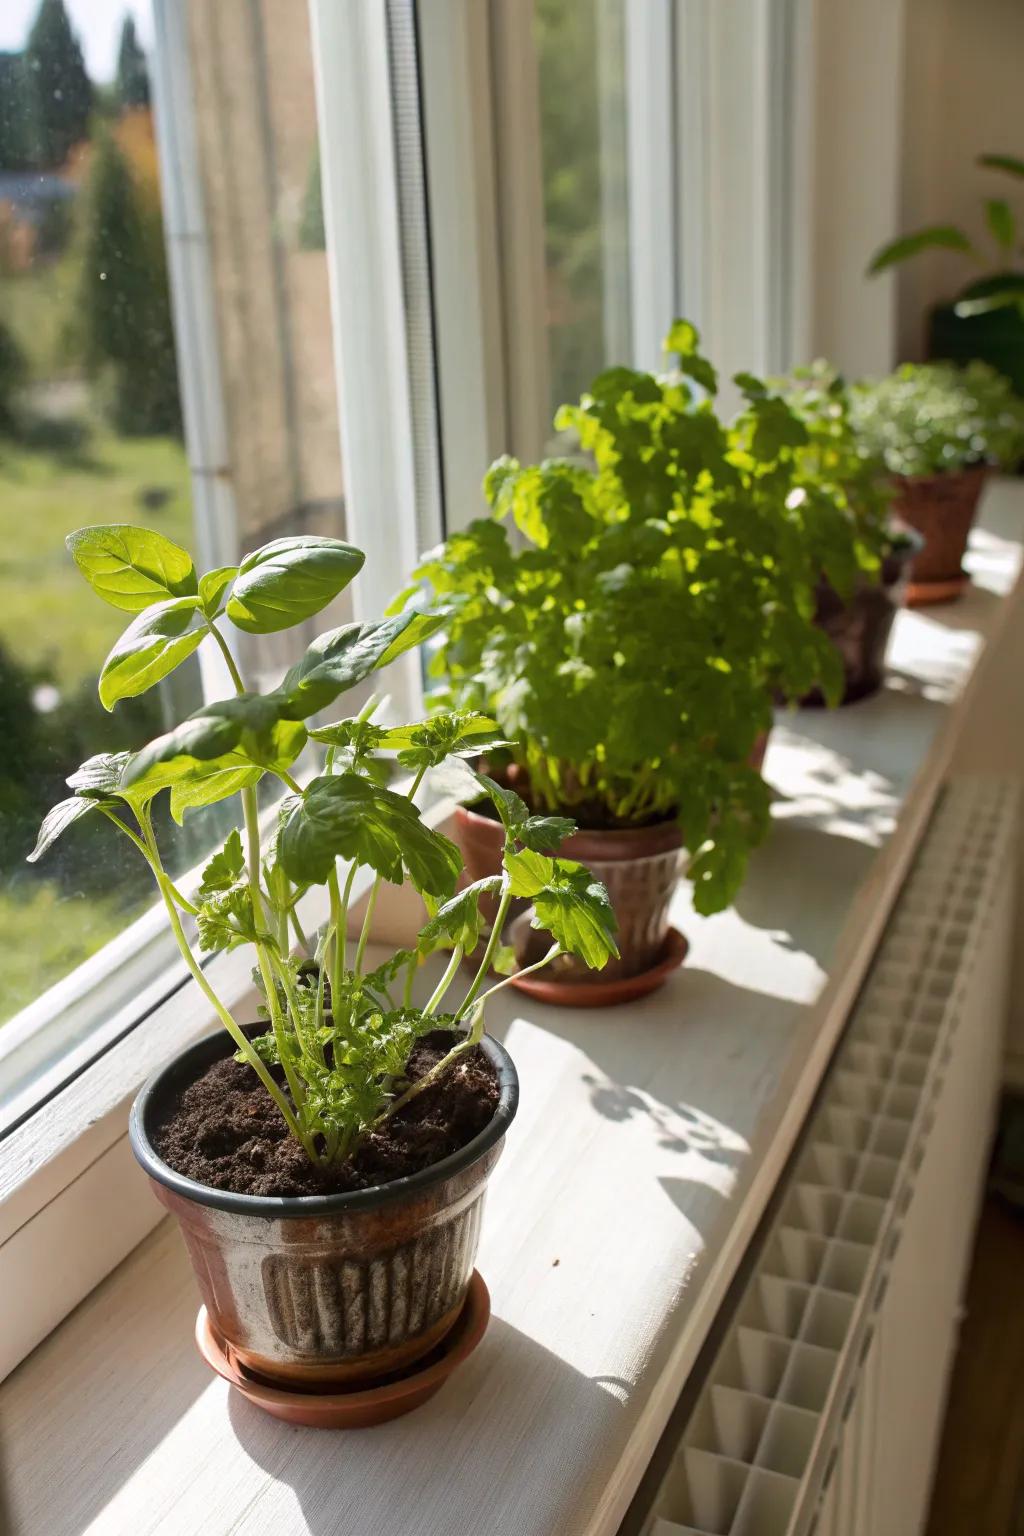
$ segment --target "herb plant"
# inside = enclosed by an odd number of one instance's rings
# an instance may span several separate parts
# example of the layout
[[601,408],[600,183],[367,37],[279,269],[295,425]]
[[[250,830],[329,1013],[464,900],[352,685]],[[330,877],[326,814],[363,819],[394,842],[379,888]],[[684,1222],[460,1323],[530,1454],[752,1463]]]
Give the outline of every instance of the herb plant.
[[[502,874],[455,892],[462,861],[456,846],[423,821],[413,799],[427,770],[451,756],[473,755],[502,741],[491,718],[459,711],[396,728],[375,724],[373,700],[356,716],[316,726],[311,717],[441,626],[443,615],[414,612],[330,629],[313,641],[276,687],[263,695],[246,689],[226,635],[226,625],[257,635],[287,629],[317,614],[350,583],[364,562],[361,552],[337,540],[306,537],[275,540],[233,566],[198,576],[189,553],[158,534],[127,525],[85,528],[68,539],[75,562],[100,597],[134,616],[102,667],[98,690],[106,709],[155,685],[205,642],[219,647],[234,684],[234,696],[205,705],[138,752],[90,757],[67,781],[73,793],[49,811],[30,859],[38,859],[69,826],[87,816],[104,816],[133,844],[152,871],[174,935],[192,976],[313,1163],[328,1168],[350,1155],[361,1137],[419,1094],[482,1036],[485,1003],[505,982],[486,986],[505,914],[514,895],[532,899],[536,924],[553,938],[542,965],[568,952],[599,968],[615,953],[614,922],[603,887],[578,863],[548,857],[572,823],[533,816],[518,797],[479,774],[477,786],[492,798],[506,831]],[[207,864],[194,897],[180,890],[165,869],[154,830],[153,802],[166,791],[174,818],[240,793],[245,835],[234,829]],[[252,1039],[217,995],[185,931],[194,923],[199,950],[251,946],[271,1028]],[[422,894],[426,914],[415,944],[371,969],[366,952],[380,884],[407,880]],[[406,1071],[415,1041],[438,1028],[454,1031],[452,1048],[426,1075],[410,1082]],[[314,944],[307,944],[297,913],[298,898],[313,886],[326,886],[330,917]],[[454,1006],[447,1006],[464,955],[475,953],[483,937],[480,897],[497,897],[499,921],[486,939],[474,974]],[[438,948],[452,951],[443,975],[423,1008],[412,1004],[412,984],[421,961]],[[365,917],[351,958],[346,928],[358,868],[374,871]],[[257,806],[256,785],[269,775],[287,788],[272,835],[265,838]],[[325,753],[323,771],[301,785],[291,770],[310,739]],[[396,762],[412,776],[405,793],[387,787],[388,767]],[[293,931],[306,957],[292,954]]]
[[1024,453],[1024,405],[1004,377],[983,362],[974,362],[961,370],[949,363],[905,364],[883,380],[865,380],[853,386],[851,394],[851,423],[858,437],[861,452],[868,461],[881,461],[891,474],[920,475],[960,470],[976,463],[1012,467]]
[[[424,559],[415,576],[447,609],[433,666],[441,705],[486,713],[516,745],[510,750],[534,809],[575,815],[589,826],[620,827],[677,817],[688,850],[697,909],[708,913],[728,905],[742,881],[749,853],[769,828],[769,791],[748,760],[759,734],[771,726],[773,693],[799,697],[820,684],[834,700],[843,686],[840,657],[813,623],[815,586],[823,569],[845,590],[866,559],[837,466],[827,466],[806,425],[777,390],[746,374],[739,379],[747,405],[730,427],[715,413],[716,376],[691,325],[679,320],[665,343],[679,365],[663,376],[616,367],[600,375],[578,404],[561,408],[554,424],[577,438],[581,455],[524,466],[507,457],[492,465],[483,486],[491,511]],[[413,585],[392,606],[398,614],[420,589]]]

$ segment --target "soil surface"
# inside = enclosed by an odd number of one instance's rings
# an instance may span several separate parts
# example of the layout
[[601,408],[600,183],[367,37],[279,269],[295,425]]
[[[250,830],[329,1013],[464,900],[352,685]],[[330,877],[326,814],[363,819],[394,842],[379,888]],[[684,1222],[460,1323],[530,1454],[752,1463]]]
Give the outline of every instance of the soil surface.
[[[170,1167],[208,1187],[251,1195],[291,1197],[343,1193],[373,1187],[427,1168],[465,1145],[488,1124],[500,1098],[496,1074],[484,1053],[476,1048],[460,1057],[444,1076],[364,1140],[351,1159],[326,1172],[313,1167],[301,1146],[292,1138],[276,1105],[249,1066],[230,1057],[216,1062],[182,1092],[153,1136],[154,1148]],[[409,1078],[419,1079],[447,1053],[453,1042],[452,1034],[440,1030],[418,1042],[409,1061]]]

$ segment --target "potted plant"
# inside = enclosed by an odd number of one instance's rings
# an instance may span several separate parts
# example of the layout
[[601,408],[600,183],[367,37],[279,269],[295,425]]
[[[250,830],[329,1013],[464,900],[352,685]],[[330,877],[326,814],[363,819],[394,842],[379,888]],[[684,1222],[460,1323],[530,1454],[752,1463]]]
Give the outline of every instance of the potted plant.
[[[146,529],[110,526],[80,530],[68,540],[74,559],[99,596],[135,616],[103,665],[98,692],[107,708],[154,685],[205,641],[220,648],[235,686],[234,696],[206,705],[137,753],[94,756],[68,780],[72,795],[48,813],[31,857],[36,860],[71,824],[89,815],[107,818],[149,865],[185,964],[224,1029],[181,1052],[141,1090],[130,1117],[131,1144],[158,1197],[180,1222],[208,1314],[206,1347],[242,1387],[271,1394],[264,1405],[302,1422],[361,1422],[412,1406],[407,1395],[375,1387],[381,1376],[409,1369],[443,1342],[463,1312],[473,1267],[485,1187],[518,1101],[515,1069],[503,1047],[483,1033],[487,1001],[504,983],[487,983],[498,935],[488,937],[469,980],[459,985],[460,962],[480,941],[479,899],[485,890],[506,907],[513,891],[529,893],[548,939],[542,964],[554,963],[565,948],[599,967],[615,950],[606,895],[579,864],[547,856],[552,834],[481,777],[502,818],[503,852],[497,877],[455,893],[462,863],[457,847],[423,821],[413,799],[429,767],[496,740],[492,721],[456,713],[391,729],[373,722],[373,702],[355,716],[316,726],[311,718],[438,626],[440,616],[417,613],[330,629],[312,642],[275,688],[261,695],[245,688],[228,641],[229,625],[256,634],[291,628],[320,611],[352,580],[364,557],[336,539],[276,540],[229,568],[198,576],[188,552]],[[166,792],[175,818],[240,793],[244,823],[208,861],[194,898],[179,890],[163,864],[154,825],[154,803]],[[380,884],[406,881],[424,897],[425,917],[415,943],[371,965],[367,948]],[[195,948],[249,947],[267,1020],[247,1027],[220,1000]],[[305,958],[290,950],[298,899],[313,887],[322,887],[328,920]],[[374,872],[367,910],[353,950],[346,932],[355,876],[361,866]],[[425,956],[446,945],[452,953],[427,1001],[413,1002],[414,979]],[[276,778],[287,792],[268,836],[257,807],[257,786]],[[322,771],[300,784],[292,769],[310,739],[325,752]],[[402,792],[383,783],[394,755],[411,779]]]
[[[984,219],[995,246],[995,271],[969,282],[952,301],[935,306],[929,313],[928,357],[964,365],[974,360],[984,361],[1008,378],[1016,392],[1024,396],[1024,271],[1020,271],[1018,218],[1005,198],[986,198],[984,205]],[[874,255],[868,269],[869,276],[880,273],[927,250],[944,249],[962,252],[969,262],[981,263],[984,258],[964,229],[955,225],[932,225],[887,243]],[[1024,160],[1009,154],[985,153],[977,158],[977,165],[1019,179],[1024,178]]]
[[[921,545],[920,537],[899,524],[891,514],[892,489],[882,463],[862,453],[850,419],[850,390],[831,364],[820,360],[776,382],[808,431],[808,444],[801,454],[808,473],[840,482],[845,488],[858,544],[859,571],[850,590],[843,595],[823,573],[817,585],[815,621],[835,644],[843,664],[842,705],[854,702],[876,692],[883,682],[886,649],[896,611],[904,600],[910,560]],[[818,705],[826,702],[819,688],[804,697],[802,704]]]
[[1006,379],[980,361],[960,370],[947,363],[904,364],[885,379],[860,381],[851,390],[850,419],[863,455],[870,462],[881,461],[892,480],[894,512],[924,537],[924,547],[912,560],[907,601],[913,603],[941,602],[959,594],[966,580],[961,564],[988,468],[1014,466],[1024,451],[1024,402],[1014,395]]
[[[582,826],[560,849],[589,863],[608,887],[618,923],[621,958],[595,979],[564,959],[548,978],[524,983],[569,1003],[601,1003],[648,990],[683,953],[667,916],[685,846],[696,908],[707,914],[728,905],[742,881],[749,855],[768,830],[769,793],[753,761],[771,723],[773,692],[797,698],[818,682],[836,697],[842,672],[832,645],[813,624],[814,586],[823,568],[844,585],[858,568],[855,541],[842,487],[802,473],[797,451],[807,444],[807,430],[779,394],[748,375],[739,379],[748,403],[728,428],[715,411],[716,376],[688,322],[678,321],[665,344],[679,365],[664,376],[615,367],[600,376],[578,405],[562,407],[554,424],[577,439],[581,456],[523,466],[506,457],[492,466],[483,488],[493,516],[476,521],[424,560],[415,575],[447,610],[433,664],[441,703],[493,716],[514,745],[493,771],[539,815],[570,816]],[[459,812],[457,832],[474,875],[493,870],[502,834],[487,804]],[[396,599],[395,612],[420,592],[416,584]]]

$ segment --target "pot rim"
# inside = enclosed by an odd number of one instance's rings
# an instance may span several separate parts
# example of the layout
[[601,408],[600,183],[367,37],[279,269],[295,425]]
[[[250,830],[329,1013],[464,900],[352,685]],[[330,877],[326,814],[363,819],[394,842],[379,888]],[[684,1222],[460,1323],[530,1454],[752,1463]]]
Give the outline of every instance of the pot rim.
[[893,471],[889,471],[890,479],[894,481],[898,489],[900,485],[917,486],[939,482],[944,483],[954,479],[969,479],[985,476],[996,467],[988,460],[975,460],[955,467],[910,474]]
[[414,1195],[442,1182],[480,1160],[504,1135],[518,1109],[519,1079],[513,1060],[503,1045],[486,1033],[479,1045],[496,1071],[499,1090],[499,1100],[489,1124],[464,1146],[423,1170],[367,1189],[328,1195],[300,1196],[261,1196],[211,1188],[170,1167],[155,1150],[146,1128],[158,1102],[175,1078],[190,1078],[234,1047],[230,1037],[222,1027],[182,1050],[151,1075],[135,1098],[129,1117],[129,1141],[135,1157],[148,1176],[182,1198],[234,1214],[271,1219],[298,1219],[363,1212]]
[[[579,837],[606,837],[614,839],[634,838],[646,834],[660,833],[670,828],[678,829],[681,843],[682,834],[677,818],[672,815],[657,820],[638,825],[614,827],[588,827],[582,824],[577,824],[576,830],[566,838],[566,842]],[[502,824],[499,818],[474,809],[472,804],[457,803],[455,809],[456,817],[462,817],[469,821],[500,829]]]

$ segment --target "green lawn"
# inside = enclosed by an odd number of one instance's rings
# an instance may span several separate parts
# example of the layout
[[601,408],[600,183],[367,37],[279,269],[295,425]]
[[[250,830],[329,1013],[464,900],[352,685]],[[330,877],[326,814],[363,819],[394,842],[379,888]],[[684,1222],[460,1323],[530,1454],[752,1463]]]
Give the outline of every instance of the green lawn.
[[[187,464],[181,444],[164,438],[123,439],[99,429],[76,450],[61,452],[0,441],[0,638],[23,662],[48,666],[58,687],[71,687],[85,676],[95,676],[110,646],[130,618],[100,601],[80,576],[64,546],[65,535],[78,527],[101,522],[143,523],[190,547],[192,543],[192,522]],[[145,492],[166,493],[160,508],[146,508],[141,498]]]
[[[188,472],[181,444],[167,439],[120,439],[98,428],[75,450],[0,442],[0,643],[21,663],[43,672],[65,698],[87,679],[94,680],[110,645],[131,618],[101,602],[80,576],[64,546],[64,535],[80,526],[102,522],[146,523],[189,547],[192,543]],[[95,879],[87,895],[78,893],[74,879],[46,878],[61,865],[62,845],[53,850],[38,873],[23,864],[23,825],[5,834],[3,766],[0,760],[0,950],[7,956],[0,994],[0,1021],[8,1018],[108,941],[150,898],[117,880],[124,850],[102,844],[101,863],[110,857],[109,880]],[[52,765],[63,774],[77,766],[77,758]],[[158,507],[144,505],[143,496],[161,501]]]

